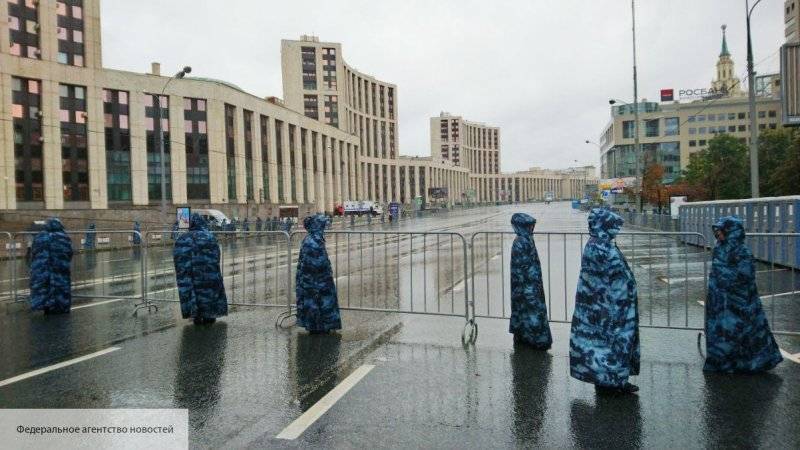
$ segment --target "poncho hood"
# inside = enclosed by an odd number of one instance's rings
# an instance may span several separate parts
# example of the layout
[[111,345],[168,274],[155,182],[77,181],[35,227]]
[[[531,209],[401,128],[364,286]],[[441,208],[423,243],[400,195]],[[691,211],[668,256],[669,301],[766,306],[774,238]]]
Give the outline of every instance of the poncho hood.
[[46,230],[49,232],[64,232],[64,227],[61,221],[57,218],[51,218],[47,220],[46,225]]
[[594,208],[590,213],[588,219],[589,234],[593,237],[605,240],[610,240],[615,238],[619,233],[624,221],[620,216],[607,209],[599,208]]
[[190,231],[203,231],[207,230],[207,223],[205,219],[200,215],[194,212],[190,219]]
[[735,216],[728,216],[720,218],[712,227],[712,230],[717,231],[722,231],[725,235],[725,240],[734,244],[740,244],[744,243],[746,234],[744,228],[742,220]]
[[536,219],[530,215],[525,213],[516,213],[512,215],[511,222],[513,229],[517,236],[524,237],[530,237],[532,233],[536,223]]
[[325,215],[321,214],[314,214],[316,215],[309,216],[305,218],[303,223],[304,227],[310,235],[320,236],[324,230],[330,223],[329,219]]

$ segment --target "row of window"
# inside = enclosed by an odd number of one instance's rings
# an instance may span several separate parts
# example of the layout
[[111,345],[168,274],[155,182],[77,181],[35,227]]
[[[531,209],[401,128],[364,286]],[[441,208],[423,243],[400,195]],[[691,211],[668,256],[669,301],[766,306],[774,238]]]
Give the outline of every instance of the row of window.
[[[39,0],[7,0],[8,12],[8,22],[10,42],[9,54],[35,59],[41,59],[40,4]],[[61,0],[56,2],[56,32],[58,43],[57,62],[82,67],[85,65],[83,0]]]
[[[690,122],[718,121],[731,120],[745,120],[749,118],[749,113],[745,112],[740,112],[736,113],[730,112],[732,113],[725,113],[701,115],[693,115],[688,117],[687,121]],[[761,119],[769,117],[769,118],[773,118],[777,117],[777,110],[763,110],[757,112],[757,117]]]
[[[387,87],[385,92],[386,96],[384,101],[384,86],[381,85],[379,90],[374,82],[357,77],[355,73],[350,72],[347,78],[347,94],[353,107],[368,114],[392,120],[395,118],[394,95],[394,87]],[[377,107],[380,102],[380,108]]]
[[[749,125],[740,124],[740,125],[715,126],[694,128],[688,128],[688,134],[692,135],[699,134],[713,134],[722,133],[745,132],[751,129]],[[777,129],[777,123],[762,123],[758,125],[759,130],[772,129]]]

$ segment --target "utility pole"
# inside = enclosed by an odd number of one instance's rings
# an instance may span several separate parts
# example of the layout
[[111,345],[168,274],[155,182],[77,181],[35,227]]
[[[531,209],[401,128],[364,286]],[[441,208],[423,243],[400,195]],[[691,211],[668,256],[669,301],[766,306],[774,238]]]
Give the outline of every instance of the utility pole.
[[761,0],[757,0],[751,8],[749,5],[749,0],[745,0],[746,6],[747,49],[748,88],[749,92],[750,137],[750,150],[751,197],[756,198],[760,197],[759,188],[758,133],[756,118],[755,79],[755,73],[754,69],[750,22],[752,12]]
[[634,148],[636,167],[636,182],[638,185],[639,207],[639,212],[643,212],[643,190],[642,167],[643,163],[640,148],[639,126],[638,89],[637,64],[636,55],[636,36],[635,13],[635,0],[631,0],[632,18],[632,33],[633,55],[633,90],[634,122]]
[[185,66],[182,70],[169,79],[165,84],[160,95],[154,95],[154,106],[156,110],[155,118],[156,122],[154,126],[158,128],[157,143],[159,149],[160,159],[161,208],[161,219],[165,225],[170,225],[167,221],[167,200],[166,177],[165,152],[164,133],[162,121],[162,109],[160,99],[164,94],[170,82],[176,78],[180,79],[185,77],[185,75],[191,72],[191,67]]

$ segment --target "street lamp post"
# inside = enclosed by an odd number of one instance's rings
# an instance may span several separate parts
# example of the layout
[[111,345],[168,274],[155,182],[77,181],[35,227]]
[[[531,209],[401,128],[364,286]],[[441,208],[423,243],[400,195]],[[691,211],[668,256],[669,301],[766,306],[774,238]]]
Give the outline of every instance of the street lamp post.
[[154,103],[156,107],[156,120],[158,131],[158,135],[157,140],[159,149],[160,159],[161,203],[161,211],[162,221],[167,225],[166,176],[164,131],[162,124],[162,109],[160,99],[165,93],[168,86],[173,79],[182,79],[187,74],[191,72],[191,67],[186,66],[179,72],[167,80],[163,88],[160,95],[156,98]]
[[751,194],[752,198],[756,198],[760,197],[759,188],[758,145],[757,141],[758,137],[758,130],[756,120],[755,81],[755,74],[753,60],[753,56],[751,34],[751,15],[756,6],[762,1],[756,0],[754,4],[750,8],[749,0],[745,0],[746,6],[747,49],[747,60],[748,78],[749,100],[750,130],[750,161],[751,183]]
[[636,54],[636,36],[635,13],[635,0],[631,0],[632,20],[632,33],[633,55],[633,80],[634,124],[634,149],[636,165],[636,181],[639,186],[638,192],[639,198],[639,212],[643,211],[643,199],[642,192],[643,182],[641,172],[642,162],[640,152],[639,129],[638,87],[637,65]]

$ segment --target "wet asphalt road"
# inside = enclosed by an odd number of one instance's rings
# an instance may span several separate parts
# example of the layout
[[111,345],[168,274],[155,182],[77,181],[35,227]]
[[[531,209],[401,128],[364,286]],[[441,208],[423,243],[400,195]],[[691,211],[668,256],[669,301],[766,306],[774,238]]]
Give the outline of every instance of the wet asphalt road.
[[[507,314],[508,289],[502,287],[511,239],[489,240],[489,252],[476,252],[476,311],[481,332],[476,346],[464,348],[459,339],[465,319],[346,311],[344,332],[339,336],[310,336],[273,327],[279,308],[240,307],[211,327],[194,327],[178,317],[175,303],[160,302],[160,311],[131,317],[132,301],[95,300],[65,317],[47,317],[21,310],[0,317],[0,380],[116,345],[119,350],[80,363],[0,387],[0,407],[67,408],[177,407],[190,409],[190,446],[201,448],[277,447],[328,448],[559,448],[800,447],[800,364],[787,360],[771,374],[759,376],[704,376],[694,331],[642,329],[643,373],[634,381],[643,388],[638,396],[627,398],[596,397],[592,387],[568,377],[568,325],[553,323],[554,349],[542,353],[513,348],[505,320],[479,317]],[[449,242],[423,242],[419,237],[390,241],[388,246],[331,237],[327,238],[332,260],[338,256],[337,273],[342,305],[354,308],[390,306],[415,311],[463,313],[463,280],[449,268],[464,266]],[[660,236],[618,242],[634,267],[642,296],[642,325],[662,323],[702,325],[702,266],[699,250]],[[585,216],[560,204],[489,208],[447,218],[421,219],[413,229],[462,232],[507,230],[511,212],[526,208],[539,218],[538,230],[584,230]],[[582,238],[551,235],[536,238],[548,282],[551,318],[571,315],[570,290],[574,291],[574,269]],[[275,436],[363,363],[376,367],[295,441],[278,440]],[[230,293],[236,280],[240,298],[261,298],[274,279],[253,286],[262,269],[245,279],[247,259],[269,254],[269,245],[224,245],[229,255],[226,287]],[[777,322],[797,329],[796,298],[788,295],[763,300]],[[786,272],[760,272],[761,286],[771,277],[782,280],[773,292],[792,287],[793,280]],[[790,354],[800,354],[798,338],[779,336],[780,345]],[[274,273],[270,255],[253,262]],[[350,253],[350,268],[341,260]]]

